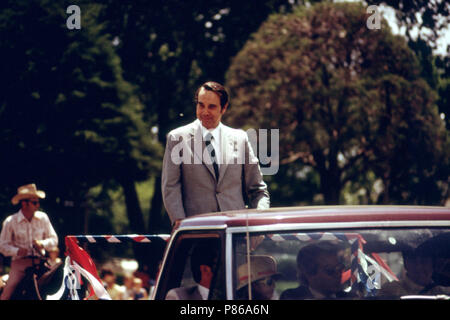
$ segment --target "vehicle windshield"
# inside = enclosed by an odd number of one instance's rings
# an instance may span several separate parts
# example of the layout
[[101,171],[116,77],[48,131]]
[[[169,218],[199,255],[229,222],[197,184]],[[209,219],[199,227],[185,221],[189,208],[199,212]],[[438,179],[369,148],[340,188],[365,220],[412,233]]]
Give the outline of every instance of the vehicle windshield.
[[402,228],[404,229],[339,230],[323,232],[316,231],[306,232],[270,232],[250,233],[248,240],[246,233],[233,235],[234,251],[234,299],[252,300],[281,299],[293,300],[316,299],[405,299],[411,296],[431,296],[450,295],[450,231],[446,229],[424,228]]

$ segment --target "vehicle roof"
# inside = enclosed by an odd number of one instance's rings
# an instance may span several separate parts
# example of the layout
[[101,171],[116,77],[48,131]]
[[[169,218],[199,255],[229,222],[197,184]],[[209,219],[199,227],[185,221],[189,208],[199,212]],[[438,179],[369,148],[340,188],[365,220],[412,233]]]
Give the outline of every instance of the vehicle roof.
[[424,206],[395,206],[391,205],[387,206],[371,205],[359,206],[315,206],[293,207],[276,207],[264,210],[251,209],[203,214],[189,217],[182,220],[177,223],[174,229],[182,228],[203,227],[234,227],[255,226],[279,224],[306,223],[333,223],[383,221],[450,221],[450,207]]

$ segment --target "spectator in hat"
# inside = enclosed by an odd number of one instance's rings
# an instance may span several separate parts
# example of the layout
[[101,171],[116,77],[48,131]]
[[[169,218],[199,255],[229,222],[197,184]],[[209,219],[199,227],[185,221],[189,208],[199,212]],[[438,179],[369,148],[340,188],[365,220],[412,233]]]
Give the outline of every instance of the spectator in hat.
[[12,257],[11,267],[7,284],[2,293],[0,299],[5,300],[10,299],[16,288],[25,275],[25,269],[32,265],[32,259],[28,256],[42,255],[44,250],[48,250],[58,245],[58,237],[46,213],[38,210],[40,206],[40,199],[45,199],[45,192],[37,189],[35,184],[28,184],[18,188],[17,194],[13,197],[11,201],[13,205],[21,205],[18,212],[7,217],[4,221],[0,236],[0,252],[6,256]]
[[248,283],[251,282],[251,296],[252,300],[276,300],[278,297],[275,291],[276,281],[281,275],[281,274],[277,272],[277,265],[275,260],[273,257],[265,255],[256,255],[250,257],[250,276],[249,273],[249,268],[248,263],[239,266],[237,271],[238,275],[238,283],[236,295],[237,299],[242,300],[250,300]]

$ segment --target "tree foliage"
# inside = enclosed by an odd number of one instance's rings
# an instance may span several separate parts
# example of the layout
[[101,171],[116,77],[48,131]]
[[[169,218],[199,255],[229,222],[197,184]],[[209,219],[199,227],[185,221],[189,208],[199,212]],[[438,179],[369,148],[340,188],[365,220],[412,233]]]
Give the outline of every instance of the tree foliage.
[[[308,8],[300,7],[292,14],[277,14],[270,17],[252,37],[234,59],[227,75],[227,85],[231,88],[233,108],[228,112],[228,117],[236,126],[252,126],[256,128],[280,128],[280,153],[282,165],[296,163],[313,168],[320,178],[320,189],[326,204],[339,203],[342,189],[345,184],[360,180],[371,170],[383,181],[385,194],[379,201],[391,202],[437,203],[442,200],[442,193],[437,193],[433,197],[421,196],[426,190],[414,183],[427,176],[430,183],[436,185],[437,179],[445,183],[448,176],[444,176],[439,163],[448,163],[444,151],[448,142],[435,102],[436,96],[424,80],[420,78],[417,58],[404,39],[391,33],[385,21],[380,30],[370,30],[365,26],[368,16],[364,7],[359,4],[337,3],[321,3]],[[283,182],[283,177],[279,176],[271,179]]]
[[[405,27],[406,35],[408,39],[414,38],[412,30],[416,28],[419,30],[419,38],[423,38],[429,42],[431,47],[435,48],[437,38],[442,35],[441,31],[448,27],[450,20],[450,7],[447,1],[441,0],[387,0],[383,1],[367,0],[366,2],[370,5],[377,5],[384,4],[394,9],[396,13],[396,17],[399,22],[401,27]],[[425,29],[430,32],[425,33],[420,33]]]
[[[98,24],[99,6],[85,4],[81,30],[68,30],[66,26],[66,8],[71,4],[68,0],[63,3],[44,0],[29,2],[29,1],[8,1],[7,8],[0,12],[0,50],[2,54],[0,85],[2,89],[0,99],[0,143],[5,153],[0,159],[1,192],[12,196],[19,185],[34,182],[48,193],[47,207],[56,215],[55,222],[61,231],[80,232],[79,223],[70,225],[66,221],[77,221],[72,217],[65,214],[76,212],[78,221],[83,221],[84,210],[81,206],[86,199],[87,190],[91,187],[112,179],[118,182],[142,180],[147,178],[150,171],[158,169],[161,147],[151,138],[147,124],[143,120],[143,106],[135,94],[135,88],[123,78],[120,60],[114,50],[111,38],[102,31],[102,25]],[[63,206],[68,201],[76,207],[72,209]]]

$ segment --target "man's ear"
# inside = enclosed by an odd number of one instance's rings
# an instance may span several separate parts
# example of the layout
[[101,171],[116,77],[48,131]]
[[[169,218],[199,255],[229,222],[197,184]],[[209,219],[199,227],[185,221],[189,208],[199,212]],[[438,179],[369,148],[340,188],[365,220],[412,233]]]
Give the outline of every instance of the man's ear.
[[224,114],[228,107],[229,104],[228,101],[224,107],[222,107],[221,112],[222,116]]

